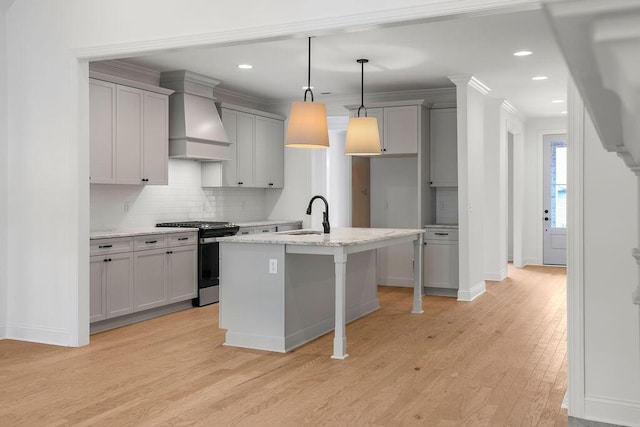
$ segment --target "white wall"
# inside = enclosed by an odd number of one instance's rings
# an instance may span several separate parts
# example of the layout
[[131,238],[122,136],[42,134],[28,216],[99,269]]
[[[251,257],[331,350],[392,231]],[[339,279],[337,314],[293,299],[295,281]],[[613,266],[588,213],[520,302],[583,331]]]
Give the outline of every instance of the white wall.
[[559,118],[536,119],[527,121],[525,125],[525,137],[523,149],[524,171],[523,211],[522,242],[522,265],[540,265],[544,262],[542,257],[543,245],[542,217],[543,205],[543,134],[566,133],[567,121],[563,116]]
[[[244,222],[266,218],[266,193],[274,190],[246,188],[201,188],[201,162],[187,160],[169,159],[169,184],[159,186],[107,185],[93,184],[90,190],[91,203],[90,210],[90,222],[91,230],[127,229],[145,227],[152,227],[159,222],[190,220],[196,220]],[[302,219],[302,214],[296,217],[283,219]]]
[[459,235],[459,283],[458,300],[469,301],[485,292],[484,272],[484,194],[485,190],[484,173],[484,110],[485,96],[470,85],[471,77],[459,77],[451,80],[456,84],[457,90],[458,177]]
[[584,356],[585,418],[627,425],[640,425],[640,329],[637,306],[632,303],[632,294],[638,284],[638,267],[630,251],[638,245],[638,195],[637,190],[638,180],[616,155],[605,151],[586,113],[585,116],[584,141],[584,286]]
[[488,280],[501,281],[507,276],[507,140],[507,130],[506,121],[503,115],[503,99],[491,99],[486,102],[484,116],[484,246],[484,278]]
[[0,4],[0,175],[0,285],[0,340],[6,336],[7,309],[7,267],[8,245],[7,232],[8,234],[8,221],[7,217],[8,209],[8,200],[7,151],[8,147],[7,114],[7,66],[6,43],[6,17],[5,12],[10,2],[3,0]]

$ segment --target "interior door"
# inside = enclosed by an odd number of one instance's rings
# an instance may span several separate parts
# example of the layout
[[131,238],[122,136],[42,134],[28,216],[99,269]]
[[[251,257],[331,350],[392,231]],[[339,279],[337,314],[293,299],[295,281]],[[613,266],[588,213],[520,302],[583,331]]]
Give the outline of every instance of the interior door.
[[566,134],[551,134],[543,136],[544,169],[543,232],[543,263],[553,265],[566,265],[566,259],[567,237],[566,233],[567,207],[567,153]]

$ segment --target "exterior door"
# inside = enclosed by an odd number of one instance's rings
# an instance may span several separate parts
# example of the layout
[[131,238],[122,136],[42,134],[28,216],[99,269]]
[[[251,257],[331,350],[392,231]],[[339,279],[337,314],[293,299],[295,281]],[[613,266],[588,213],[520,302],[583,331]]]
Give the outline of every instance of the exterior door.
[[553,265],[566,265],[567,236],[566,231],[567,209],[567,153],[566,134],[555,134],[553,135],[544,135],[543,140],[544,165],[543,218],[543,263]]

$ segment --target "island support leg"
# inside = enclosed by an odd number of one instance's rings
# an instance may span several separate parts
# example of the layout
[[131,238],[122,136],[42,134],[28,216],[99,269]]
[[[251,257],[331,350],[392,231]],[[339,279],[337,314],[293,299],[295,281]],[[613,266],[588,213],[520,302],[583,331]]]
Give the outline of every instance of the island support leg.
[[423,313],[422,304],[422,277],[423,271],[422,267],[423,253],[423,235],[421,232],[418,237],[414,242],[414,284],[413,307],[412,313],[417,314]]
[[336,250],[334,255],[335,271],[335,323],[333,349],[332,359],[344,359],[348,357],[346,350],[347,343],[346,338],[346,268],[347,256],[341,248]]

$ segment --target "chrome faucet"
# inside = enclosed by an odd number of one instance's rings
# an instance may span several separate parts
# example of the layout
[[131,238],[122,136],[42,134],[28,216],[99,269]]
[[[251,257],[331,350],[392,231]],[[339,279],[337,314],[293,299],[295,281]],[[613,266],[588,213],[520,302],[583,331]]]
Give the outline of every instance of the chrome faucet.
[[329,212],[329,208],[327,200],[322,196],[316,195],[311,198],[306,213],[307,215],[311,215],[313,202],[317,199],[321,199],[325,205],[325,211],[323,214],[323,221],[322,223],[325,235],[330,233]]

